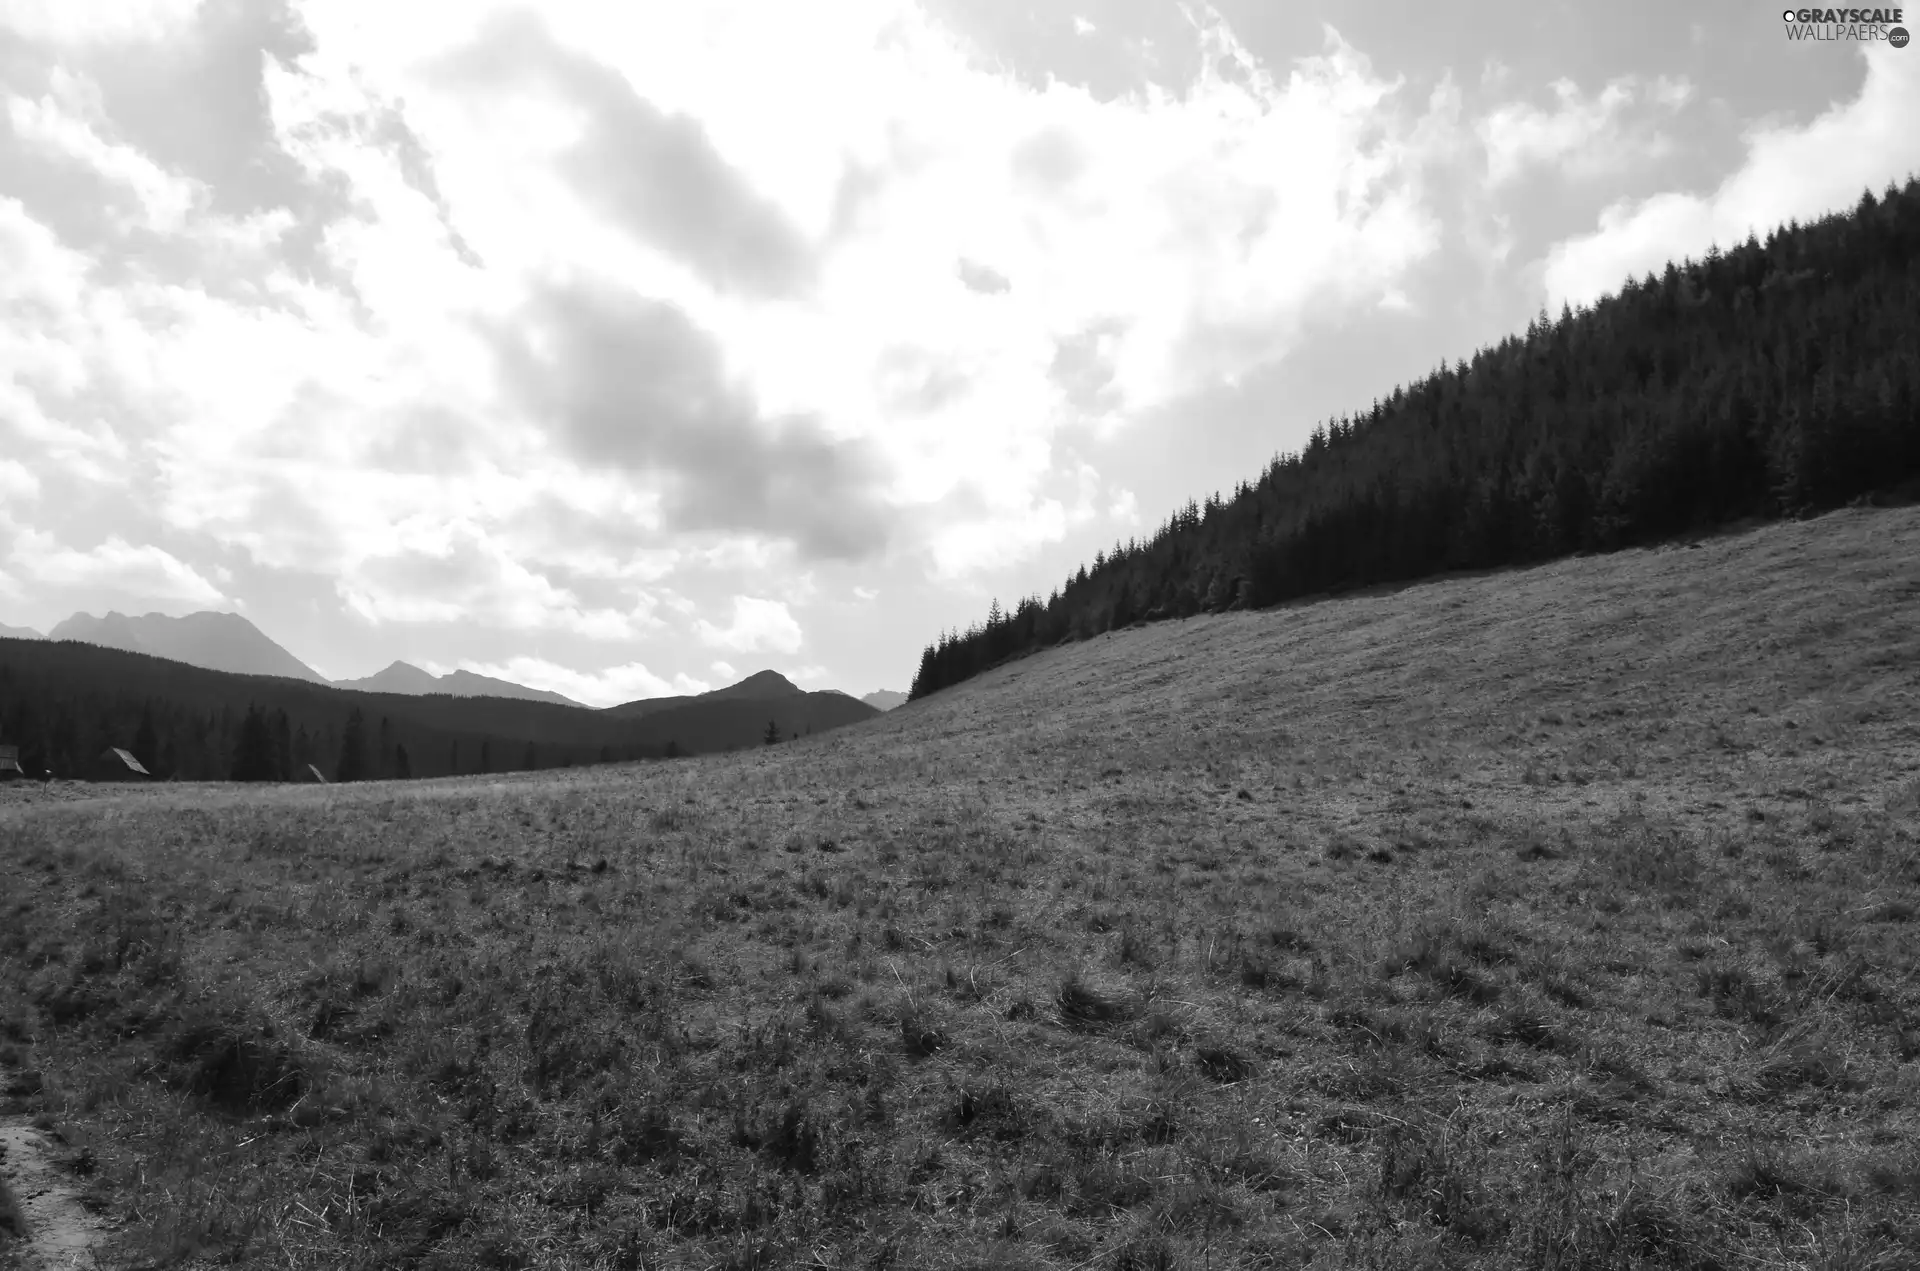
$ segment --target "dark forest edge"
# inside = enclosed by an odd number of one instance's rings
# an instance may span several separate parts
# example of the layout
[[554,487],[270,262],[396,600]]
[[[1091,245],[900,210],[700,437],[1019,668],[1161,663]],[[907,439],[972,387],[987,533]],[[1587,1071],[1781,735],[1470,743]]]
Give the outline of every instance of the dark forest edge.
[[83,642],[0,639],[0,745],[17,746],[20,765],[30,777],[139,779],[139,774],[110,759],[111,749],[125,749],[155,778],[195,781],[346,781],[475,775],[687,756],[759,746],[770,731],[787,741],[875,716],[876,709],[841,693],[793,690],[776,698],[712,695],[675,699],[643,717],[521,699],[368,693],[285,677],[242,675]]
[[1151,535],[1098,553],[1046,599],[1030,596],[961,632],[946,632],[925,649],[909,697],[918,699],[1019,655],[1131,625],[1432,577],[1445,572],[1540,563],[1569,555],[1641,546],[1744,521],[1804,516],[1909,485],[1920,473],[1920,179],[1876,197],[1869,190],[1852,212],[1797,224],[1626,283],[1619,293],[1551,318],[1544,310],[1526,330],[1316,429],[1302,451],[1276,456],[1257,480],[1181,508]]

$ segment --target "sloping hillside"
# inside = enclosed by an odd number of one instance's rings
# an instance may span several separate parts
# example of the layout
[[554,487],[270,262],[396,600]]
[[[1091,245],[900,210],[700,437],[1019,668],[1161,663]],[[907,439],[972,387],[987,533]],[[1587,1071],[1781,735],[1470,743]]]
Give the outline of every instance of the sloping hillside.
[[0,934],[1,1061],[40,1074],[14,1102],[89,1151],[93,1203],[122,1220],[130,1260],[161,1260],[191,1230],[203,1255],[298,1268],[431,1257],[446,1265],[1573,1267],[1920,1266],[1920,510],[1843,512],[1727,538],[1123,632],[1043,653],[825,738],[680,763],[455,782],[267,792],[154,788],[96,803],[0,812],[0,876],[34,879],[34,898]]
[[1833,508],[1869,496],[1920,490],[1920,176],[1878,198],[1869,191],[1851,213],[1793,225],[1635,280],[1588,309],[1541,316],[1519,333],[1319,427],[1299,452],[1277,456],[1258,477],[1175,511],[1152,534],[1100,552],[1048,597],[1030,596],[926,647],[912,692],[924,696],[1020,653],[1130,625],[1470,569],[1521,564],[1666,539],[1692,530]]

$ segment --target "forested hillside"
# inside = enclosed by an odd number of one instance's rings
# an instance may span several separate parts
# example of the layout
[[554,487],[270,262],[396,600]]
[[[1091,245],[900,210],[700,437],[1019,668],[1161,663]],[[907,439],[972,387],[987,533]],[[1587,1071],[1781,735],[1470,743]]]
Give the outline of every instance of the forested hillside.
[[782,701],[693,701],[639,720],[580,707],[502,698],[366,693],[279,677],[233,675],[147,655],[78,642],[0,639],[0,743],[18,745],[27,771],[85,776],[107,746],[129,748],[155,776],[192,780],[296,780],[311,763],[331,781],[486,773],[691,754],[763,744],[770,723],[781,742],[873,716],[875,710],[841,694],[799,693]]
[[1582,551],[1609,550],[1749,518],[1794,517],[1914,482],[1920,461],[1920,179],[1877,198],[1868,192],[1851,213],[1776,232],[1633,281],[1591,307],[1540,315],[1526,331],[1316,429],[1302,451],[1276,457],[1255,482],[1180,509],[1152,535],[1101,552],[1048,598],[1029,597],[962,632],[946,633],[925,650],[910,696],[922,697],[1016,654],[1131,624],[1469,569],[1535,562]]

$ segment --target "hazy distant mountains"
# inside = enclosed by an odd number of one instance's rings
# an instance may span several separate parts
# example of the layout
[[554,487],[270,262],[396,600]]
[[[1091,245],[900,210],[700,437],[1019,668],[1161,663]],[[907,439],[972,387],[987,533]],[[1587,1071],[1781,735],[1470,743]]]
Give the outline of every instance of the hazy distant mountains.
[[729,700],[778,702],[782,699],[812,697],[773,670],[763,670],[727,687],[696,695],[679,695],[641,699],[606,708],[605,713],[622,719],[637,719],[697,703]]
[[[169,659],[203,669],[237,674],[278,676],[351,691],[412,696],[446,695],[461,698],[495,698],[589,709],[563,695],[460,669],[439,676],[400,660],[371,676],[330,682],[236,613],[199,612],[176,618],[156,613],[135,617],[111,611],[102,618],[80,612],[56,625],[45,637],[33,629],[0,626],[0,636],[27,639],[70,640]],[[858,717],[826,698],[852,704],[856,699],[838,691],[806,692],[768,669],[709,693],[643,699],[611,707],[599,712],[621,721],[664,716],[688,707],[748,703],[779,705],[781,726],[788,731],[837,726]],[[906,700],[903,693],[882,690],[857,700],[876,710],[891,710]],[[733,744],[730,728],[712,729],[704,725],[688,727],[711,745]],[[747,716],[731,705],[717,716],[702,711],[701,720],[725,717],[736,729]]]
[[47,639],[77,641],[156,656],[208,669],[240,674],[278,676],[325,685],[329,681],[259,631],[250,621],[235,613],[199,612],[176,618],[157,613],[135,616],[111,612],[100,619],[80,612],[56,625],[48,634]]
[[456,670],[439,677],[403,661],[396,661],[380,672],[360,679],[335,681],[335,687],[361,691],[412,695],[445,694],[463,697],[493,697],[545,702],[576,707],[582,705],[558,693],[534,688],[464,670]]

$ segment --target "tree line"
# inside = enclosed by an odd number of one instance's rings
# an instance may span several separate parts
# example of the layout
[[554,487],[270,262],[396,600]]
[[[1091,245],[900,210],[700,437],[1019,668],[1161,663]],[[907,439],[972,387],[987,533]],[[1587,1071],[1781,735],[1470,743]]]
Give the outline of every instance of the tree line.
[[201,781],[311,781],[310,767],[329,782],[489,773],[663,757],[667,747],[649,742],[634,728],[581,709],[489,699],[409,698],[352,693],[294,680],[228,674],[134,653],[71,642],[0,640],[0,742],[19,746],[21,765],[30,775],[91,776],[108,748],[127,749],[155,778]]
[[1920,464],[1920,179],[1875,195],[1869,190],[1850,212],[1777,230],[1625,282],[1615,295],[1533,319],[1526,330],[1315,428],[1300,451],[1277,455],[1256,479],[1177,509],[1151,534],[1100,551],[1046,598],[1024,597],[1007,611],[995,599],[983,622],[943,633],[925,648],[909,697],[920,698],[1015,656],[1134,624],[1432,576],[1447,571],[1536,563],[1577,553],[1614,550],[1743,520],[1802,516],[1915,483]]

